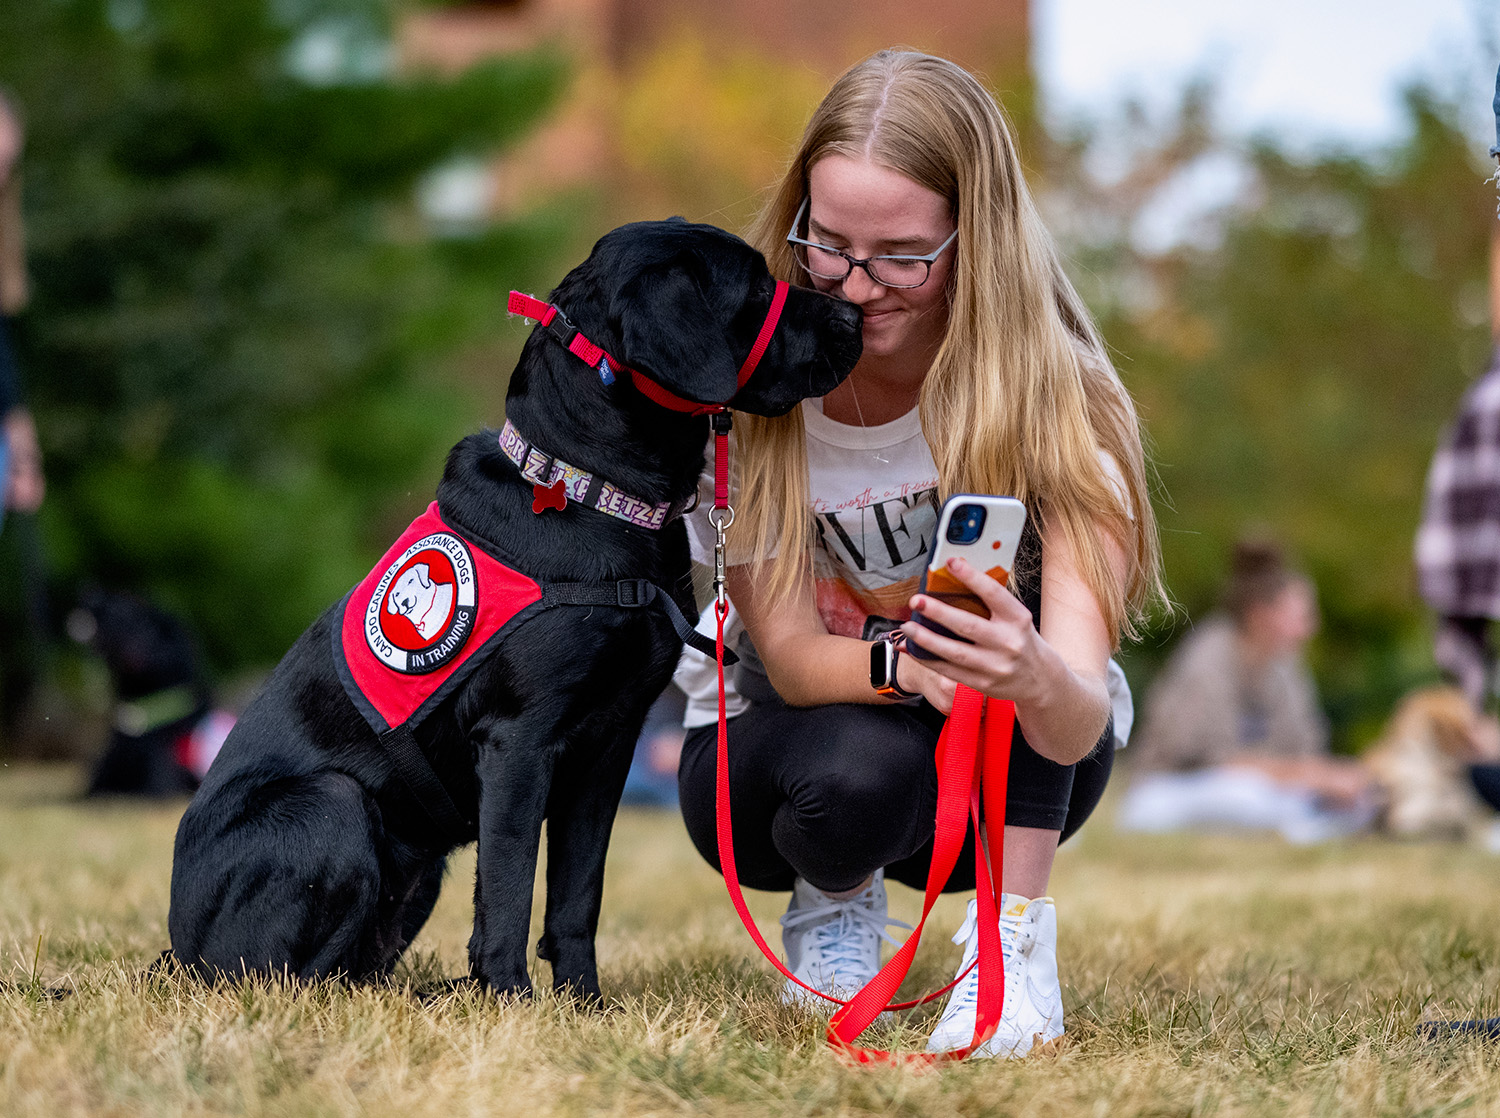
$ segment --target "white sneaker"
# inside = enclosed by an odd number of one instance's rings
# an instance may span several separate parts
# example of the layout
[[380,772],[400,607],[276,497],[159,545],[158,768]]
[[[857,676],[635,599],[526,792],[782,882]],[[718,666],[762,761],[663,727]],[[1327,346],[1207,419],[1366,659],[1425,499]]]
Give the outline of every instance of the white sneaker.
[[[1055,905],[1050,897],[1029,900],[1008,892],[1000,896],[999,932],[1004,962],[1005,986],[1001,1019],[996,1031],[972,1056],[1017,1058],[1029,1055],[1035,1045],[1046,1044],[1065,1033],[1056,955],[1057,926]],[[927,1046],[929,1051],[946,1051],[966,1046],[972,1040],[977,1011],[978,975],[977,967],[954,989]],[[966,920],[952,941],[966,945],[959,973],[972,962],[978,951],[977,900],[969,900]]]
[[[888,924],[910,929],[908,924],[889,918],[882,870],[877,870],[869,887],[863,893],[846,900],[834,900],[798,876],[786,914],[781,917],[783,944],[788,967],[797,978],[820,991],[844,999],[852,997],[879,972],[881,941],[897,943],[884,929]],[[835,1005],[815,996],[788,980],[781,996],[782,1003],[832,1011]]]

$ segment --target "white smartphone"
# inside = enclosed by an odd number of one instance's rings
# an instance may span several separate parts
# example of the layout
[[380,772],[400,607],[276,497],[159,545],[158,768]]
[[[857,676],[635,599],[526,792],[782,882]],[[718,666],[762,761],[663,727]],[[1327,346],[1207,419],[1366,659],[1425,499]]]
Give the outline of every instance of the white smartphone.
[[[989,612],[983,601],[947,570],[948,559],[960,556],[1002,584],[1008,584],[1027,517],[1025,504],[1011,497],[959,493],[949,498],[941,510],[921,585],[921,592],[945,603],[988,618]],[[964,639],[917,612],[912,618],[938,634],[958,640]],[[938,659],[936,655],[909,641],[905,652],[921,659]]]

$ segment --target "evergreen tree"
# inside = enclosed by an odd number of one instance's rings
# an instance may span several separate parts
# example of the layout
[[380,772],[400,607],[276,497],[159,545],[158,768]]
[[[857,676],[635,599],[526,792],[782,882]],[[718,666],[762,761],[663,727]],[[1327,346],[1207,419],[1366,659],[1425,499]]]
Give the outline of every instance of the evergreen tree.
[[25,195],[34,301],[17,325],[20,356],[45,448],[50,489],[41,524],[59,600],[81,579],[143,591],[188,615],[221,669],[273,662],[313,617],[352,585],[410,516],[428,502],[448,446],[485,420],[452,372],[455,352],[500,328],[507,289],[547,278],[565,226],[557,213],[433,239],[411,201],[424,173],[459,155],[486,156],[516,139],[544,113],[564,79],[560,59],[547,53],[505,58],[452,77],[390,73],[392,4],[377,0],[0,0],[0,80],[26,116]]

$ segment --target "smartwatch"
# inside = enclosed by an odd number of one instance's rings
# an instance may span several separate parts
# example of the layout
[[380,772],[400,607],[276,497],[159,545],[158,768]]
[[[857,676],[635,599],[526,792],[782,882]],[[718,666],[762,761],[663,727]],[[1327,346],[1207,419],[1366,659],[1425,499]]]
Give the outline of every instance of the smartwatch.
[[876,693],[886,698],[900,700],[919,698],[921,693],[906,691],[897,684],[897,665],[904,643],[904,634],[898,629],[884,634],[872,644],[870,652],[870,682]]

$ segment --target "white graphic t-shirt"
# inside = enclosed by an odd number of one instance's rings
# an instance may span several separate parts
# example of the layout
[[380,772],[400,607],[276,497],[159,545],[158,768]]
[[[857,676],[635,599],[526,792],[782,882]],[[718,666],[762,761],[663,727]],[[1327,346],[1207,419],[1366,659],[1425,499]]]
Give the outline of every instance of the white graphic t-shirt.
[[[848,426],[825,417],[820,399],[802,401],[815,532],[813,565],[818,613],[829,633],[868,641],[910,618],[909,599],[917,592],[940,510],[937,470],[915,409],[887,424],[870,427]],[[717,722],[717,673],[715,660],[689,647],[684,650],[673,680],[688,698],[684,725],[691,729]],[[700,506],[687,520],[694,561],[712,566],[714,537],[705,513],[713,500],[713,466],[711,456],[700,486]],[[1134,717],[1130,689],[1119,666],[1111,659],[1108,681],[1115,722],[1116,745],[1124,746]],[[726,711],[730,717],[743,712],[750,702],[735,690],[733,669],[726,671]],[[735,648],[743,628],[732,605],[726,623],[726,647]],[[1123,495],[1125,483],[1115,459],[1101,450],[1101,465]],[[716,635],[716,620],[712,608],[704,610],[696,628],[711,639]]]
[[819,401],[803,403],[816,540],[813,565],[818,611],[829,633],[867,640],[909,618],[908,599],[916,593],[937,521],[939,507],[937,471],[915,409],[888,424],[872,427],[848,426],[826,418]]
[[[818,613],[829,633],[868,640],[909,618],[908,600],[917,590],[938,516],[938,474],[915,409],[889,423],[872,427],[850,426],[825,417],[820,399],[801,403],[805,428],[815,540],[813,563]],[[688,697],[687,726],[709,725],[717,719],[717,678],[713,660],[687,648],[674,678]],[[698,510],[687,519],[694,561],[712,565],[713,535],[703,511],[712,505],[712,465],[710,461]],[[733,691],[732,673],[726,673],[729,714],[740,713],[748,702]],[[732,647],[742,629],[732,611],[726,629],[726,643]],[[712,638],[716,624],[712,610],[705,610],[698,628]]]

